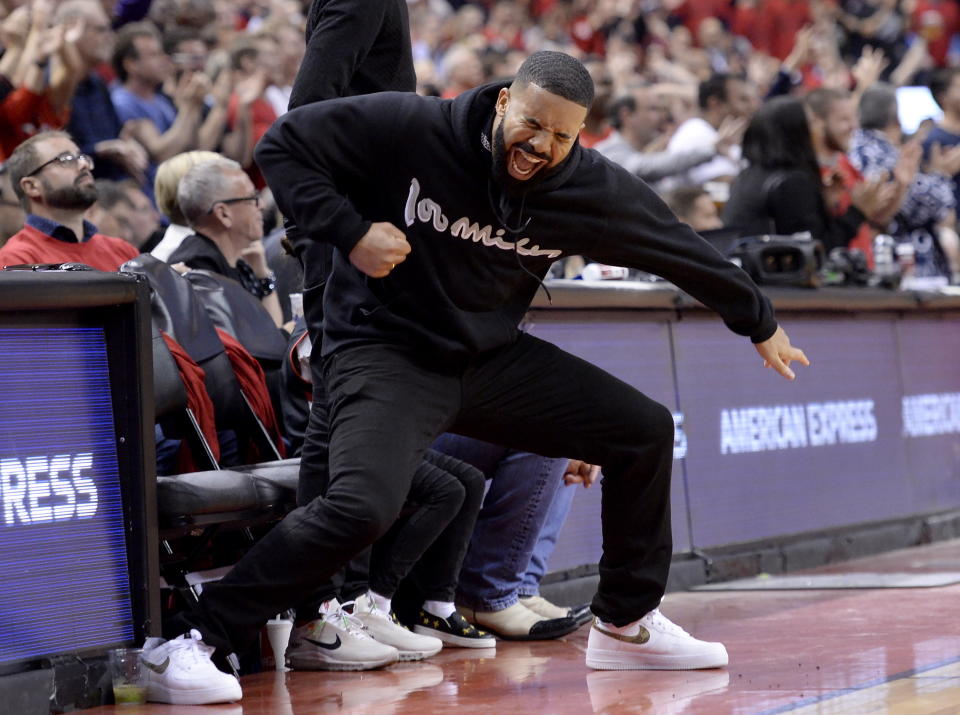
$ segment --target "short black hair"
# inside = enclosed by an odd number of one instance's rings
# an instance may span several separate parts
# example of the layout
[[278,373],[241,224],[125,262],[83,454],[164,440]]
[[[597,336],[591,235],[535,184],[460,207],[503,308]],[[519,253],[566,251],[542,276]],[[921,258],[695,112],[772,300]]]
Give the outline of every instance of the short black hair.
[[698,105],[701,110],[707,109],[710,98],[715,98],[721,102],[726,102],[728,97],[728,81],[732,79],[740,79],[730,74],[722,73],[716,73],[700,83],[698,89]]
[[534,84],[551,93],[573,102],[587,109],[591,107],[594,96],[594,83],[588,71],[580,61],[573,57],[561,52],[544,50],[533,53],[520,66],[513,84],[518,87]]
[[941,68],[932,73],[928,85],[932,95],[940,108],[943,109],[941,98],[949,89],[954,77],[960,74],[960,68],[954,67],[948,68]]

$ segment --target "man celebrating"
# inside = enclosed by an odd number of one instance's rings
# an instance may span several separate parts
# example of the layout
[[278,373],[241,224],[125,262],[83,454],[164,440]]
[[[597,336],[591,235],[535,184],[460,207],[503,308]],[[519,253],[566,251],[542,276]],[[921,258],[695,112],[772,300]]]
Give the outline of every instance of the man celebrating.
[[0,251],[0,266],[20,264],[78,262],[106,271],[116,271],[121,264],[139,254],[138,250],[125,240],[97,234],[96,227],[83,219],[84,213],[97,200],[97,191],[92,173],[94,161],[82,152],[66,132],[52,131],[35,135],[18,146],[6,164],[14,190],[27,214],[24,228],[9,239]]
[[597,669],[688,669],[726,666],[726,648],[694,639],[659,613],[672,553],[669,498],[674,426],[670,411],[604,371],[516,329],[551,262],[575,253],[660,274],[720,313],[731,330],[751,338],[766,363],[791,380],[790,362],[809,363],[777,324],[769,303],[747,276],[677,220],[643,182],[575,141],[593,96],[592,81],[580,61],[559,52],[538,52],[525,61],[512,85],[485,85],[451,100],[388,93],[331,100],[293,110],[276,122],[259,144],[256,157],[283,210],[309,237],[324,237],[336,246],[333,273],[324,295],[324,377],[330,398],[330,483],[326,496],[292,512],[245,556],[221,582],[206,586],[195,613],[184,614],[185,624],[210,645],[227,650],[243,648],[269,616],[297,602],[354,553],[383,534],[398,514],[416,465],[435,436],[446,429],[547,456],[567,456],[603,466],[603,553],[586,664]]

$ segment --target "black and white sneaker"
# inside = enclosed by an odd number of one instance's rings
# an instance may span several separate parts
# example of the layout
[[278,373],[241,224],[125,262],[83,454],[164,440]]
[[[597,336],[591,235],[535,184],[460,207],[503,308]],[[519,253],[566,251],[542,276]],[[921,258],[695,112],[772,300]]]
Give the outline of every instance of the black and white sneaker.
[[286,655],[291,667],[298,670],[354,671],[374,669],[392,664],[399,659],[398,649],[375,640],[359,620],[344,610],[335,599],[322,604],[320,611],[320,618],[294,630]]
[[420,609],[416,623],[413,628],[414,632],[420,634],[434,636],[450,646],[466,648],[496,648],[496,640],[493,635],[477,628],[468,622],[459,612],[455,612],[447,618],[436,616]]
[[169,642],[159,638],[149,638],[144,645],[141,660],[147,683],[147,701],[182,705],[198,705],[236,701],[242,698],[241,686],[235,677],[217,669],[211,659],[214,647],[204,644],[198,631],[193,630]]

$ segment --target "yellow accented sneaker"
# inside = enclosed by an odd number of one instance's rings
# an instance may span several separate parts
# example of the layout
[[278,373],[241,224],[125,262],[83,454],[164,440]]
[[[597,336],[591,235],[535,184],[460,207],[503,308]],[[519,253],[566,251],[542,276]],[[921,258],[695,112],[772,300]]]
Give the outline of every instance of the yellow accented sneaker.
[[641,618],[637,623],[637,634],[627,635],[615,631],[595,619],[590,631],[586,655],[586,666],[599,670],[686,670],[725,667],[728,663],[728,653],[721,643],[698,640],[665,617],[658,609],[654,609]]
[[456,611],[447,618],[436,616],[420,608],[416,623],[413,629],[415,633],[437,637],[446,644],[453,647],[474,648],[496,648],[496,640],[494,636],[477,628],[466,621],[462,615]]

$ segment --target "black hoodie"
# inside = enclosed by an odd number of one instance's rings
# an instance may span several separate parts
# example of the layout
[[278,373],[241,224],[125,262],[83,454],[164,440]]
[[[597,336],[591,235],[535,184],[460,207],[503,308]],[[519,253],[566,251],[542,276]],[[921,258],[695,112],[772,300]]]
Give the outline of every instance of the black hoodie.
[[[504,198],[492,175],[488,133],[501,83],[479,87],[451,100],[393,92],[324,101],[294,110],[281,117],[258,143],[255,156],[283,214],[291,217],[306,235],[336,244],[335,266],[324,295],[324,355],[351,344],[384,342],[407,347],[425,358],[460,363],[471,356],[515,341],[518,325],[551,263],[562,256],[585,254],[605,263],[632,267],[664,277],[719,313],[731,330],[760,343],[777,330],[772,307],[744,271],[729,262],[685,224],[679,223],[660,198],[641,180],[577,143],[556,173],[521,196]],[[404,231],[412,249],[406,260],[383,279],[371,279],[352,266],[346,256],[375,221],[388,221]],[[525,226],[517,237],[508,229]]]

